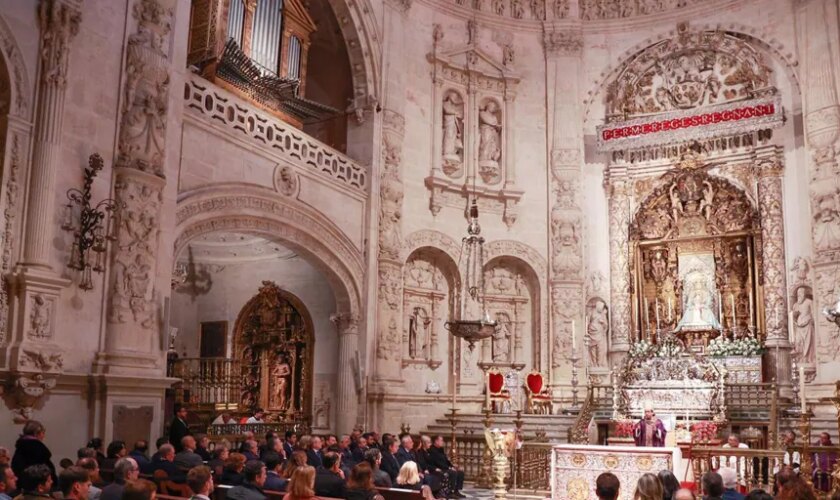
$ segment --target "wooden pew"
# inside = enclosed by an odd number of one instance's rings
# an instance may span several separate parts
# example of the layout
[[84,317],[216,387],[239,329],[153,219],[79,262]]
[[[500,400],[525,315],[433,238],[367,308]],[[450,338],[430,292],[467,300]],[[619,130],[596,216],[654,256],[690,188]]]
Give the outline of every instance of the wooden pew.
[[385,500],[422,500],[424,497],[421,491],[397,488],[382,488],[378,487],[376,488]]

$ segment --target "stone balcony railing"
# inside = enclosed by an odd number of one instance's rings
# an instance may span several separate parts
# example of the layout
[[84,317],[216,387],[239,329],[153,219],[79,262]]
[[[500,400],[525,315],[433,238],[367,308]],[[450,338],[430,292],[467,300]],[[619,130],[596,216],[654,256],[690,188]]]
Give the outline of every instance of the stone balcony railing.
[[251,105],[247,101],[220,88],[198,75],[190,74],[186,79],[184,93],[186,114],[215,128],[225,129],[229,134],[240,137],[258,148],[279,156],[294,164],[313,172],[344,189],[349,189],[366,195],[368,184],[368,168],[265,111]]

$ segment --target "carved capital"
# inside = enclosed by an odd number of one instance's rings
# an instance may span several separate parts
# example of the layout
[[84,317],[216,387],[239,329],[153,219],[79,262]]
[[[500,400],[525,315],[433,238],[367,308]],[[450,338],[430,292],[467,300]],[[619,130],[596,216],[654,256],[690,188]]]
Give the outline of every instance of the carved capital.
[[759,178],[774,177],[782,177],[784,170],[784,163],[778,158],[771,158],[758,161],[757,171]]
[[558,57],[556,56],[576,57],[582,55],[583,43],[583,38],[581,32],[565,31],[567,32],[557,31],[545,31],[543,38],[543,43],[547,55]]
[[352,335],[358,334],[358,327],[359,319],[356,314],[345,312],[335,313],[330,315],[330,321],[335,324],[340,336],[351,334]]
[[41,60],[42,66],[41,75],[44,83],[62,88],[66,87],[66,77],[68,66],[69,43],[78,33],[81,20],[80,2],[65,0],[42,0],[38,8],[38,14],[39,26],[42,33]]

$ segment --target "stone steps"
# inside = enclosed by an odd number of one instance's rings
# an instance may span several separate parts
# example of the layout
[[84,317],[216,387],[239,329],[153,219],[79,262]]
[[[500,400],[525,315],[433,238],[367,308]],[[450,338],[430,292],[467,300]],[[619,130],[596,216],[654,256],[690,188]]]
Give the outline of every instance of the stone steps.
[[[544,432],[547,439],[553,441],[567,443],[568,430],[574,423],[576,416],[572,415],[522,415],[523,424],[522,428],[526,439],[537,437],[538,433]],[[459,435],[465,433],[482,436],[484,429],[484,415],[479,413],[469,413],[458,416],[457,426]],[[436,419],[434,423],[430,424],[427,429],[427,433],[448,436],[451,431],[449,420],[445,417]],[[514,420],[516,416],[512,414],[493,414],[491,427],[508,428],[515,428]]]

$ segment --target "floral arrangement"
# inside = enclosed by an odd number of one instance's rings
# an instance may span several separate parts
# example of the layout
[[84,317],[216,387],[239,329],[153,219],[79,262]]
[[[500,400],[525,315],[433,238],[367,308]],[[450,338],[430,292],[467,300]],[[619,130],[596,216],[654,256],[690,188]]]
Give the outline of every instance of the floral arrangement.
[[632,437],[634,433],[634,429],[635,423],[630,420],[618,420],[615,424],[615,436],[621,438]]
[[682,343],[675,339],[669,341],[667,339],[662,342],[657,344],[653,344],[647,340],[642,340],[632,345],[628,354],[631,359],[642,361],[655,357],[671,357],[678,356],[683,353],[685,349]]
[[691,433],[693,441],[710,441],[717,438],[718,428],[716,424],[710,421],[701,421],[691,425]]
[[730,339],[723,336],[719,336],[711,341],[706,352],[710,356],[718,357],[731,356],[753,356],[760,355],[764,352],[764,348],[758,338],[750,336],[737,339]]

